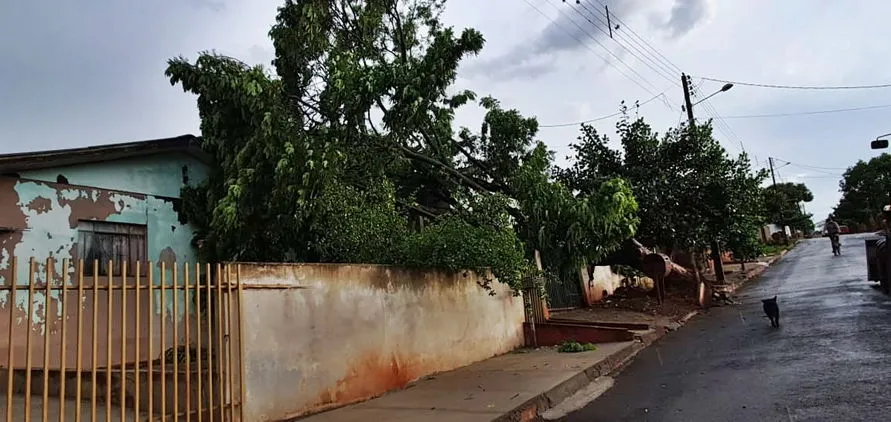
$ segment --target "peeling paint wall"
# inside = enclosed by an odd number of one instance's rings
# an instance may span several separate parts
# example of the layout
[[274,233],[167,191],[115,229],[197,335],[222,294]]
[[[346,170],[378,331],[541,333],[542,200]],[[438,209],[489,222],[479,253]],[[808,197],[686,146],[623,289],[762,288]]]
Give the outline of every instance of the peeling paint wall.
[[410,270],[384,266],[319,264],[283,265],[241,264],[240,276],[244,289],[242,293],[246,408],[246,420],[259,421],[277,420],[363,400],[406,385],[410,382],[431,373],[446,371],[510,351],[522,345],[524,312],[521,298],[512,296],[506,286],[496,283],[497,295],[491,296],[477,285],[477,276],[472,273],[455,274]]
[[185,167],[189,185],[193,186],[207,178],[208,167],[193,157],[182,153],[160,154],[143,157],[117,160],[105,162],[27,171],[19,173],[22,178],[55,183],[59,175],[65,176],[69,184],[127,192],[136,192],[152,196],[179,198],[183,180],[183,167]]
[[[143,161],[133,159],[21,173],[21,178],[0,177],[0,284],[8,285],[14,278],[18,286],[27,286],[29,282],[28,260],[33,257],[37,260],[35,280],[39,285],[45,283],[49,273],[55,285],[59,284],[64,273],[69,275],[69,286],[77,284],[74,263],[78,258],[78,226],[82,220],[144,225],[146,229],[146,258],[157,263],[162,261],[170,263],[164,278],[171,280],[173,263],[195,262],[196,256],[191,243],[193,232],[189,226],[180,223],[174,205],[183,184],[183,167],[188,168],[189,184],[199,183],[206,175],[205,167],[190,157],[178,154],[148,157]],[[53,291],[48,294],[38,291],[34,297],[30,325],[37,335],[42,335],[47,326],[54,330],[61,326],[62,308],[59,304],[61,291]],[[28,302],[27,291],[19,290],[15,298],[14,308],[10,306],[10,291],[0,291],[0,309],[4,318],[0,325],[4,333],[8,326],[7,314],[12,311],[19,325],[25,324]],[[165,308],[174,321],[182,317],[186,302],[181,292],[176,297],[179,316],[172,316],[174,293],[168,290]],[[160,264],[151,269],[155,285],[161,281]],[[68,184],[54,183],[60,173],[68,180]],[[160,313],[161,300],[155,300],[154,314]],[[81,299],[81,306],[93,308],[89,300]],[[65,319],[70,319],[76,310],[65,310]],[[68,268],[62,268],[65,257],[72,261]],[[48,270],[46,259],[52,257],[54,262]],[[13,256],[18,260],[13,272]],[[17,339],[14,347],[20,347]]]

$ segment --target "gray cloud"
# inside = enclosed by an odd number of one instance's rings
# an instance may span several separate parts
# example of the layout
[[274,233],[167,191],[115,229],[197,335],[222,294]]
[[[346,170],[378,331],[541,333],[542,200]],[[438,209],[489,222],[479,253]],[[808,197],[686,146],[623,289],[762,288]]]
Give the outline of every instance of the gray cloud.
[[[524,41],[501,55],[478,62],[466,69],[467,75],[471,77],[496,75],[500,78],[521,79],[535,78],[553,72],[558,65],[556,57],[559,53],[578,51],[591,47],[606,62],[618,61],[613,55],[623,58],[626,53],[625,48],[613,45],[614,41],[610,40],[603,9],[604,4],[609,7],[610,15],[626,22],[652,4],[642,0],[622,0],[596,1],[588,0],[576,5],[574,1],[564,2],[548,2],[538,7],[545,13],[553,13],[552,6],[558,6],[559,12],[555,18],[530,41]],[[672,38],[676,38],[692,30],[707,14],[708,8],[707,0],[675,0],[668,20],[662,19],[659,26],[670,31]],[[628,46],[628,35],[622,32],[618,39],[620,44]],[[613,54],[608,53],[598,43],[608,47]],[[613,20],[613,27],[619,24]]]
[[671,12],[671,16],[663,27],[668,30],[672,38],[677,38],[687,33],[693,29],[697,23],[707,16],[709,4],[707,0],[676,0]]
[[[43,149],[162,137],[197,131],[194,98],[169,85],[163,74],[167,59],[182,54],[193,56],[198,50],[216,47],[199,41],[209,18],[219,16],[224,4],[213,0],[130,2],[95,0],[87,3],[61,2],[50,7],[44,2],[8,2],[0,16],[0,77],[0,151]],[[172,109],[182,111],[173,115],[168,114]]]
[[223,11],[226,7],[225,2],[220,0],[188,0],[188,2],[195,7],[201,9],[207,9],[215,12],[219,12]]

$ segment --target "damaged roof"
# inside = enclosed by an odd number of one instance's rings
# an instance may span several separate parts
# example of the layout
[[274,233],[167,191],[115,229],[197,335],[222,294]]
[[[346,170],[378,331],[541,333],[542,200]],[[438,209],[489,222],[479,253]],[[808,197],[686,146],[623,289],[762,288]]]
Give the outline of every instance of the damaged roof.
[[0,154],[0,173],[14,173],[23,171],[101,162],[166,153],[184,153],[192,156],[205,163],[210,163],[211,157],[201,150],[201,138],[193,135],[182,135],[176,137],[123,143],[66,149],[6,154]]

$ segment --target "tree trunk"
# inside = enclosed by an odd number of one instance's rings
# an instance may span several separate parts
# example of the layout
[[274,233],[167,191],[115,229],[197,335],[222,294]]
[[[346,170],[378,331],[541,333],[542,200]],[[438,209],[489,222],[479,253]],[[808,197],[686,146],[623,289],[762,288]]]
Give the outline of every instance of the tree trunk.
[[[597,266],[612,265],[622,265],[631,267],[643,272],[645,271],[642,264],[645,256],[653,254],[651,250],[641,244],[636,239],[632,238],[624,242],[622,246],[616,251],[595,265]],[[695,282],[697,273],[681,266],[673,262],[669,263],[670,272],[665,278],[665,282],[672,283]]]

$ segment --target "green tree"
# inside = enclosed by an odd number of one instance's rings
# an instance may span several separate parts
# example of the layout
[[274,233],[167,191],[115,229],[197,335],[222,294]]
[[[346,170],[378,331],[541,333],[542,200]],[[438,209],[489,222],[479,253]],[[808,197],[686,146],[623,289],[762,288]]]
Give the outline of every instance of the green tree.
[[803,202],[810,202],[814,199],[812,193],[803,183],[779,183],[764,188],[764,198],[767,221],[781,227],[788,226],[794,230],[800,230],[807,234],[815,229],[811,214],[803,212],[799,204]]
[[588,192],[608,178],[623,178],[629,182],[639,206],[640,225],[637,236],[646,243],[667,248],[702,248],[715,238],[740,251],[751,246],[749,232],[756,234],[761,212],[760,185],[766,176],[763,172],[753,172],[748,158],[744,154],[732,159],[712,136],[710,122],[697,125],[695,129],[672,129],[660,137],[642,118],[630,119],[627,108],[623,104],[624,117],[616,124],[622,147],[621,151],[612,150],[608,145],[609,140],[590,126],[583,125],[578,143],[571,145],[574,154],[570,159],[573,165],[558,176],[577,192]]
[[492,270],[496,276],[516,287],[534,249],[541,249],[548,270],[556,271],[605,254],[634,233],[636,202],[622,180],[607,180],[588,194],[577,198],[549,175],[554,171],[551,154],[536,139],[537,121],[502,107],[494,98],[478,100],[487,111],[479,131],[452,128],[455,110],[476,99],[474,92],[452,90],[460,60],[481,50],[484,40],[480,33],[469,28],[459,32],[442,25],[439,18],[444,0],[285,1],[270,34],[276,50],[275,73],[214,53],[202,53],[194,63],[182,58],[170,60],[167,71],[170,81],[197,95],[205,149],[216,158],[216,165],[205,185],[183,191],[183,218],[195,225],[205,259],[331,262],[370,262],[456,269]]
[[838,204],[835,208],[835,214],[842,224],[873,229],[878,227],[878,218],[883,207],[889,203],[889,194],[891,183],[891,155],[885,153],[866,161],[860,161],[845,171],[839,185],[842,196]]

